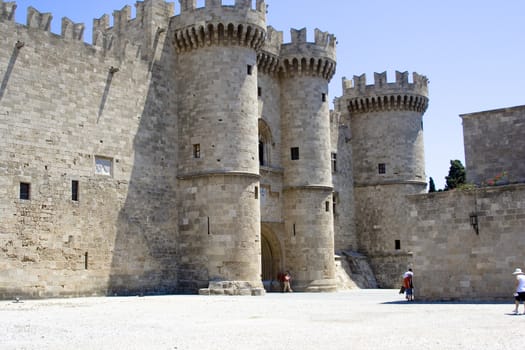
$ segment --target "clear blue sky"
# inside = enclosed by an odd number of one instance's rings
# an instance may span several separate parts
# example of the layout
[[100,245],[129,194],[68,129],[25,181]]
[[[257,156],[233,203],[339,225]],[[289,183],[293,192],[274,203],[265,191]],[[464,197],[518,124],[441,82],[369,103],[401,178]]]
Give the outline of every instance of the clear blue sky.
[[[269,5],[268,24],[285,33],[285,40],[289,39],[289,28],[308,28],[309,40],[313,40],[313,31],[316,27],[336,35],[338,42],[338,57],[337,72],[330,85],[331,98],[341,95],[341,78],[366,73],[369,82],[373,82],[373,73],[387,71],[391,82],[394,78],[395,70],[415,72],[426,75],[430,81],[430,104],[425,116],[425,146],[427,179],[432,176],[438,188],[443,188],[451,159],[459,159],[464,163],[463,135],[460,114],[525,104],[525,0],[436,0],[432,1],[410,0],[266,0]],[[76,22],[86,23],[85,41],[91,42],[92,20],[131,4],[134,13],[134,1],[118,0],[91,1],[83,0],[18,0],[17,22],[25,24],[27,6],[34,6],[39,12],[53,12],[52,32],[60,33],[61,18],[65,16]],[[230,5],[234,0],[223,0]],[[176,0],[176,13],[180,4]],[[199,5],[205,1],[198,0]]]

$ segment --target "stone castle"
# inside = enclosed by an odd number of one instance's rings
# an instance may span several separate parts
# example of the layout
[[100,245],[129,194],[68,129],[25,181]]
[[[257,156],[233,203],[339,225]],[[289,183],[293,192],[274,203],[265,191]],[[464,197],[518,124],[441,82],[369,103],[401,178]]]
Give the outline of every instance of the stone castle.
[[[480,289],[479,279],[468,277],[485,265],[490,276],[514,267],[524,243],[505,242],[496,253],[491,248],[502,236],[494,231],[481,244],[472,233],[472,213],[467,205],[451,212],[450,207],[459,199],[481,198],[497,190],[496,204],[475,213],[479,224],[494,211],[514,213],[506,236],[513,239],[525,216],[520,194],[525,192],[518,182],[490,189],[481,188],[472,192],[426,194],[422,117],[428,105],[427,78],[418,74],[396,73],[395,82],[387,82],[386,73],[375,74],[373,84],[368,86],[364,75],[343,81],[343,96],[335,98],[335,108],[330,112],[328,86],[336,68],[336,37],[316,29],[314,41],[307,41],[306,30],[291,30],[291,42],[283,42],[283,34],[266,24],[266,1],[236,0],[234,5],[223,5],[221,0],[207,0],[202,8],[193,0],[180,0],[180,13],[176,14],[174,4],[159,0],[137,1],[135,19],[129,6],[113,13],[113,27],[107,14],[94,20],[92,45],[83,42],[84,26],[63,17],[61,36],[49,32],[52,15],[28,8],[26,26],[14,22],[16,2],[0,2],[0,69],[0,298],[73,296],[148,293],[186,293],[260,295],[273,290],[281,272],[290,270],[296,291],[334,291],[341,287],[338,269],[342,268],[350,277],[362,273],[355,259],[367,261],[379,287],[397,287],[400,274],[412,264],[424,283],[427,272],[435,276],[419,293],[422,298],[457,297]],[[460,275],[457,286],[442,290],[435,280],[449,281],[459,263],[470,270]],[[449,242],[452,231],[470,237]],[[489,295],[478,293],[479,297],[501,297],[503,287]],[[492,216],[491,225],[500,221]]]

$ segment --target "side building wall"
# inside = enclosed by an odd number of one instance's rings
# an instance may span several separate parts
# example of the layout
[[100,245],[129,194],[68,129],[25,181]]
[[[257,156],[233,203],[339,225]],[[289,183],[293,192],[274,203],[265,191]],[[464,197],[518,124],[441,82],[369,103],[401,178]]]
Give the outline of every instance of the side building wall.
[[415,293],[417,299],[428,300],[511,300],[514,283],[512,273],[516,267],[525,267],[525,242],[523,230],[525,223],[525,184],[489,187],[467,191],[458,190],[428,194],[408,196],[410,217],[406,224],[413,241],[413,261]]
[[479,185],[492,185],[496,184],[525,182],[525,139],[522,134],[525,126],[525,106],[516,106],[518,107],[507,108],[461,115],[463,123],[463,127],[466,167],[467,171],[467,181]]
[[[170,45],[164,46],[163,36],[158,39],[159,56],[156,61],[136,60],[138,47],[129,44],[125,52],[112,52],[74,40],[69,40],[39,28],[29,28],[10,21],[0,21],[0,89],[0,298],[20,297],[43,297],[160,292],[174,290],[176,281],[176,248],[174,239],[177,227],[175,185],[175,121],[173,107],[164,93],[172,88],[168,73],[170,69]],[[20,199],[22,184],[28,184],[30,199]],[[73,199],[73,185],[78,184],[78,198]]]

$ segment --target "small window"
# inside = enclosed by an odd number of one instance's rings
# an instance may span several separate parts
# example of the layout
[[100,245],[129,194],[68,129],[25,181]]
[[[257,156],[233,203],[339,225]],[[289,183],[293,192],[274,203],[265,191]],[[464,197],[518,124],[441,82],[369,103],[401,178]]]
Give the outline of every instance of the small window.
[[255,186],[255,192],[254,190],[255,195],[255,199],[259,199],[259,190],[258,186]]
[[20,183],[20,199],[25,200],[29,200],[30,198],[30,184],[28,183]]
[[262,91],[261,87],[258,87],[257,91],[258,93],[258,97],[261,97],[262,95]]
[[95,156],[95,174],[109,176],[113,175],[112,174],[112,159],[103,157]]
[[248,75],[252,75],[253,71],[253,66],[251,65],[247,65],[247,73]]
[[330,211],[330,203],[331,202],[327,201],[325,203],[325,211],[328,212]]
[[386,174],[386,164],[384,163],[379,163],[378,166],[378,173],[381,174]]
[[335,173],[337,172],[337,154],[335,153],[331,153],[332,167],[332,172]]
[[326,94],[327,93],[322,93],[322,102],[326,102],[327,97]]
[[400,250],[401,248],[401,244],[400,240],[395,240],[395,250]]
[[200,144],[194,144],[193,147],[193,157],[197,159],[198,157],[199,159],[201,154],[200,151]]
[[299,148],[297,147],[292,147],[291,150],[291,160],[298,160],[299,158]]
[[79,181],[77,180],[72,180],[72,200],[74,201],[78,201],[79,199]]
[[262,166],[266,165],[265,164],[265,151],[264,153],[265,146],[263,142],[261,141],[259,141],[259,164]]

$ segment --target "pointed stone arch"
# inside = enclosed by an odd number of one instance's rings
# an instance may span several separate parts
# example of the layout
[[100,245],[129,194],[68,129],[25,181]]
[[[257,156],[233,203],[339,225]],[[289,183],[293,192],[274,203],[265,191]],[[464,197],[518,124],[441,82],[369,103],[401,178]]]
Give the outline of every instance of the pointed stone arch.
[[274,143],[270,127],[267,122],[263,119],[259,117],[258,123],[259,145],[259,164],[262,166],[270,166],[272,162],[271,161],[271,156]]
[[262,275],[263,285],[267,291],[280,291],[278,276],[282,272],[283,258],[282,250],[280,242],[275,233],[272,229],[269,224],[261,223],[261,243]]

